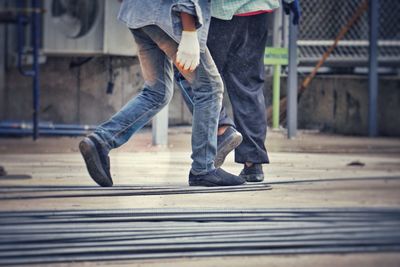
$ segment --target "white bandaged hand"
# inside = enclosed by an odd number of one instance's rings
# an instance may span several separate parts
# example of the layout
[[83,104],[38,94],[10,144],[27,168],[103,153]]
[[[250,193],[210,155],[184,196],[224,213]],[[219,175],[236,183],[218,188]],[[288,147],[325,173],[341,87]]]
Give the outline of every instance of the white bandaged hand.
[[177,55],[176,60],[178,65],[184,70],[194,71],[200,62],[200,47],[196,31],[183,31],[181,41],[178,47]]

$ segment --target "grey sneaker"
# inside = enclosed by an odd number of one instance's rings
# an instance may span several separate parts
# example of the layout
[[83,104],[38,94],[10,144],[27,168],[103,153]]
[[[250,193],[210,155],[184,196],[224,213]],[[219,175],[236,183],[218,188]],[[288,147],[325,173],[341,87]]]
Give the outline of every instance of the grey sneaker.
[[243,139],[242,135],[234,128],[230,125],[223,134],[217,137],[217,153],[216,155],[214,164],[216,168],[219,168],[223,163],[227,155],[233,150],[240,145]]
[[192,186],[204,186],[208,187],[219,186],[234,186],[244,184],[246,181],[242,178],[238,176],[229,173],[225,171],[220,168],[218,168],[206,174],[202,175],[195,175],[190,172],[189,177],[189,185]]
[[92,179],[98,184],[103,187],[109,187],[113,186],[113,183],[110,172],[110,161],[108,155],[104,150],[99,142],[94,138],[94,137],[90,136],[85,138],[80,142],[79,147],[81,153],[85,161],[87,169]]
[[245,165],[239,176],[246,180],[248,182],[262,182],[264,179],[264,172],[263,174],[262,164],[253,164],[252,166],[248,167]]

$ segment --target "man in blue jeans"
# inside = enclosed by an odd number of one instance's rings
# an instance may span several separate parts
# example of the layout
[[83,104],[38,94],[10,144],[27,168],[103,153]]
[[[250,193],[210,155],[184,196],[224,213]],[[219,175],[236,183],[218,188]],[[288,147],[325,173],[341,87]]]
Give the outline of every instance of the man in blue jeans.
[[211,56],[205,45],[210,18],[209,0],[123,0],[118,18],[129,27],[138,46],[139,58],[145,82],[142,91],[111,118],[96,128],[93,133],[81,141],[79,147],[86,164],[89,173],[93,180],[101,186],[113,186],[113,181],[110,172],[109,151],[122,145],[136,132],[140,129],[171,100],[173,89],[173,63],[177,67],[191,86],[193,93],[192,165],[189,175],[189,186],[230,186],[243,184],[245,180],[214,166],[214,160],[216,152],[218,115],[221,107],[223,88],[222,80]]
[[[267,37],[267,14],[279,7],[279,0],[212,0],[211,5],[212,18],[208,38],[207,45],[225,84],[233,108],[234,122],[227,114],[223,106],[219,116],[218,143],[218,150],[215,162],[217,168],[221,166],[228,153],[235,148],[235,161],[244,165],[240,176],[249,182],[260,182],[264,180],[262,164],[270,162],[265,145],[267,127],[266,118],[266,110],[263,91],[265,76],[263,60]],[[184,98],[190,110],[192,110],[193,100],[193,90],[181,74],[176,72],[175,77],[182,90]],[[286,14],[293,13],[293,23],[298,24],[300,13],[299,0],[283,0],[283,7]]]

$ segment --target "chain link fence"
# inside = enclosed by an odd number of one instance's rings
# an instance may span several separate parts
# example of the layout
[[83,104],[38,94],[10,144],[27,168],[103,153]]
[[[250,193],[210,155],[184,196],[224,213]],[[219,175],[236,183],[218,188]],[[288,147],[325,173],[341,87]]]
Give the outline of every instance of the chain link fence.
[[[299,49],[299,57],[301,64],[312,64],[319,60],[323,54],[333,43],[339,32],[353,16],[364,0],[307,0],[301,2],[303,15],[299,32],[299,37],[298,41]],[[367,9],[353,26],[335,49],[329,58],[326,63],[330,65],[341,66],[355,66],[364,65],[368,62],[369,30],[369,13]],[[378,42],[379,48],[379,61],[381,65],[391,65],[400,66],[400,0],[380,0],[380,19],[379,38]]]

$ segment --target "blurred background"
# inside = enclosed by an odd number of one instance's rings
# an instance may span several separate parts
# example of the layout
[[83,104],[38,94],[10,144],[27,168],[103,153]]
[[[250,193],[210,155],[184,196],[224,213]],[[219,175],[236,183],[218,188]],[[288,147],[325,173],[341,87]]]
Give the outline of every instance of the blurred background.
[[[111,116],[139,91],[143,83],[135,45],[131,34],[116,18],[120,3],[116,0],[0,0],[0,135],[22,135],[33,134],[33,126],[37,125],[36,135],[60,135],[80,135]],[[368,135],[370,121],[369,108],[373,103],[376,117],[375,135],[386,136],[400,136],[400,71],[400,2],[396,0],[379,0],[376,42],[377,48],[373,50],[378,62],[374,71],[378,78],[376,97],[370,94],[370,64],[371,12],[369,8],[359,9],[365,1],[357,0],[308,0],[301,2],[303,14],[297,37],[290,37],[288,18],[279,10],[271,15],[268,47],[288,47],[290,39],[296,42],[296,71],[299,88],[303,81],[313,70],[344,28],[346,32],[318,70],[299,100],[296,108],[298,128],[352,135]],[[180,91],[176,88],[173,100],[169,106],[168,115],[169,125],[189,125],[192,118],[182,99]],[[267,106],[271,107],[273,66],[266,65],[265,99]],[[283,66],[281,70],[281,98],[286,97],[288,66]],[[279,125],[286,127],[286,120],[282,117]],[[229,107],[229,100],[227,94],[224,100]],[[350,27],[348,22],[355,18]]]

